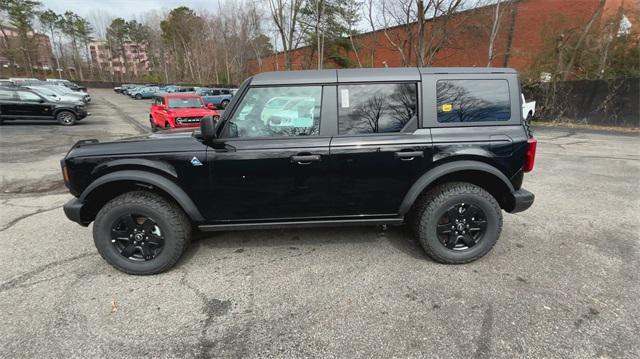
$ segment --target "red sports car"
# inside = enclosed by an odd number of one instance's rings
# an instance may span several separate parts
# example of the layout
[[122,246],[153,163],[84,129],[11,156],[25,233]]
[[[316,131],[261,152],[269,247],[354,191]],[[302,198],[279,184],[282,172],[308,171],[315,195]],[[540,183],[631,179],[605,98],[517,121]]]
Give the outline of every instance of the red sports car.
[[205,105],[205,104],[200,96],[193,94],[165,94],[154,97],[150,112],[149,119],[152,131],[155,132],[159,129],[199,127],[201,118],[207,116],[220,116],[214,105]]

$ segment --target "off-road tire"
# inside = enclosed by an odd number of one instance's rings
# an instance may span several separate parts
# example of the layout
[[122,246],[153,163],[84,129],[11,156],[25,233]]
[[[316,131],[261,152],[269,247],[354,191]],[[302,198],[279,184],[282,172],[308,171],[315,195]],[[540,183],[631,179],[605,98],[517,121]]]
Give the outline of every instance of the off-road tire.
[[149,119],[150,123],[151,131],[153,132],[157,132],[158,130],[158,126],[156,125],[154,120],[152,119],[154,118],[151,118]]
[[[98,251],[103,258],[116,269],[129,274],[138,275],[148,275],[160,273],[166,271],[174,266],[188,246],[191,239],[191,224],[185,213],[177,204],[173,203],[154,193],[143,191],[133,191],[121,195],[108,202],[97,214],[93,228],[94,242]],[[153,218],[160,228],[164,236],[164,247],[157,257],[147,261],[139,262],[131,260],[122,256],[111,242],[111,229],[114,222],[120,217],[130,213],[139,213]]]
[[[497,201],[492,195],[482,188],[473,184],[464,182],[450,182],[438,186],[421,196],[416,204],[410,217],[415,235],[429,257],[438,262],[448,264],[462,264],[474,261],[484,256],[492,249],[500,235],[503,222],[501,209]],[[458,202],[471,203],[479,207],[484,212],[487,222],[487,228],[482,238],[472,247],[459,251],[449,249],[437,238],[436,227],[440,218],[447,209]]]
[[58,112],[55,117],[58,123],[65,126],[70,126],[74,125],[77,121],[77,117],[73,112],[64,110],[59,112]]

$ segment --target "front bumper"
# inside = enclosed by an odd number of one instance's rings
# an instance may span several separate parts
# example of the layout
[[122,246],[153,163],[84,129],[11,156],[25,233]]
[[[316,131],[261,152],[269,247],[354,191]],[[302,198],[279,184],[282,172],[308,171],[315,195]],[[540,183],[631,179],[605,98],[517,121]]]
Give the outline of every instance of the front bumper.
[[68,219],[77,223],[83,226],[88,226],[90,222],[83,222],[81,215],[84,204],[77,198],[73,198],[64,204],[63,207],[64,212]]
[[524,211],[531,207],[534,202],[535,198],[534,194],[526,190],[521,188],[522,189],[517,190],[512,193],[513,199],[513,209],[508,212],[512,213],[516,213]]

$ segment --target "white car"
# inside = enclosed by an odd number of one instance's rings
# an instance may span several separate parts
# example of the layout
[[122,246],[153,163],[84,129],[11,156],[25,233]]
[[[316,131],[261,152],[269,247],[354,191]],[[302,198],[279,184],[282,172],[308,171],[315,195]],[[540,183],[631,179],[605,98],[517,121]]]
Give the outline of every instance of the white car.
[[534,116],[536,107],[536,102],[534,101],[526,102],[525,98],[523,94],[521,94],[522,106],[522,115],[524,119],[526,119],[530,120]]
[[64,102],[77,103],[83,103],[82,98],[78,96],[62,93],[58,93],[51,89],[51,86],[25,86],[28,88],[33,90],[44,97],[52,99],[56,101]]

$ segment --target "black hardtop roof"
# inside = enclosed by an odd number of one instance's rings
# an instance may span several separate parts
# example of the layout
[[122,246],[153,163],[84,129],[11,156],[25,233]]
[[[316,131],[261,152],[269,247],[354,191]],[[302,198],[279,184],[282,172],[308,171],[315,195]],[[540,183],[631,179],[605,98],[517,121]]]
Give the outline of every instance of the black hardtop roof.
[[252,85],[274,85],[297,84],[334,83],[339,82],[370,82],[393,81],[413,81],[421,79],[419,74],[517,74],[517,71],[511,68],[477,67],[399,67],[397,68],[369,68],[347,69],[283,71],[265,72],[254,75],[251,82]]

